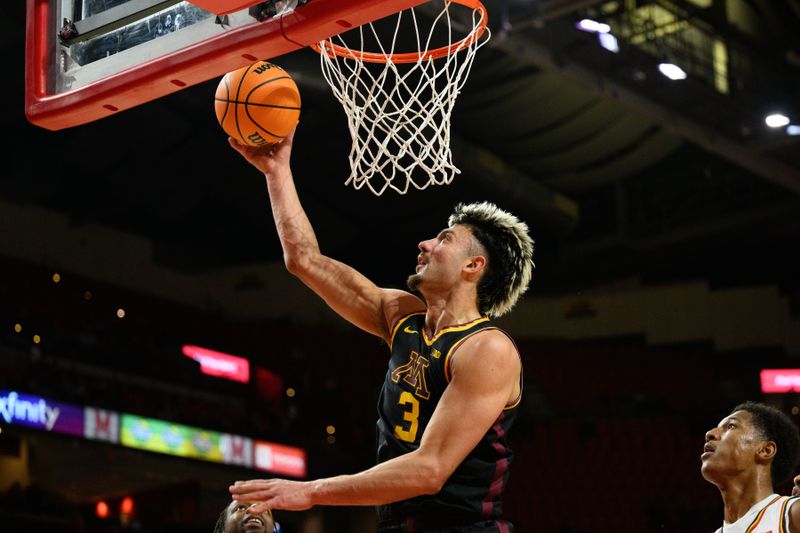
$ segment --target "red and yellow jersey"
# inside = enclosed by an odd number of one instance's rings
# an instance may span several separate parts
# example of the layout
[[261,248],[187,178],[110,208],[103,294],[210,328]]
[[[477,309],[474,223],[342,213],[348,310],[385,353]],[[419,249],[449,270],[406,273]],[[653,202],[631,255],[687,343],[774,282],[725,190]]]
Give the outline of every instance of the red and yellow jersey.
[[791,506],[797,501],[798,497],[788,497],[774,494],[757,503],[744,515],[732,524],[724,523],[722,528],[718,529],[715,533],[800,533],[789,530],[788,512]]
[[[430,339],[425,330],[425,312],[405,316],[395,325],[390,342],[391,354],[388,369],[378,403],[378,462],[383,462],[406,453],[416,450],[438,403],[450,380],[450,364],[457,355],[459,347],[472,336],[487,330],[500,330],[486,316],[465,324],[447,327]],[[521,393],[519,398],[506,407],[479,443],[455,471],[437,495],[419,497],[379,508],[379,521],[407,524],[409,531],[496,519],[501,516],[501,494],[507,482],[512,454],[507,442],[507,434],[515,418],[521,398]]]

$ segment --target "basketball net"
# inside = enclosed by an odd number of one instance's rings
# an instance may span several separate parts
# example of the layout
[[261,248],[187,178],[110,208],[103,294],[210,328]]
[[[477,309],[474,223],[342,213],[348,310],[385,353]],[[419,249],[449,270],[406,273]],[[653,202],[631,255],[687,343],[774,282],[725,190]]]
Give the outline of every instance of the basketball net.
[[[469,75],[476,53],[490,38],[485,7],[477,0],[445,0],[443,8],[433,20],[429,30],[423,30],[419,24],[431,17],[419,16],[413,8],[399,13],[389,42],[382,42],[379,33],[371,23],[313,46],[320,54],[323,75],[347,114],[352,143],[349,159],[351,173],[345,184],[360,189],[365,186],[379,197],[388,187],[401,194],[407,193],[410,188],[424,189],[431,185],[449,184],[460,171],[453,163],[450,142],[451,115],[458,95]],[[403,24],[414,29],[418,52],[396,53],[398,38]],[[451,17],[451,10],[458,9],[465,12],[461,5],[471,9],[471,29],[463,31],[463,24]],[[460,40],[454,39],[455,25],[467,35]],[[434,37],[446,41],[446,45],[434,48]],[[359,41],[356,46],[349,46],[344,38]],[[378,52],[366,52],[364,46],[375,46]]]

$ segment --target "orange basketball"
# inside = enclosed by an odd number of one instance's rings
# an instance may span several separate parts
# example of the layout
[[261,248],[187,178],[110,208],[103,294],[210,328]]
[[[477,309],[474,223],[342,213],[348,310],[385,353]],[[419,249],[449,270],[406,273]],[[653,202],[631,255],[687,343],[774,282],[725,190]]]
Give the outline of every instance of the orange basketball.
[[260,146],[279,142],[291,133],[299,118],[301,107],[300,95],[296,84],[289,74],[279,66],[263,61],[259,61],[250,65],[226,74],[220,81],[215,94],[215,110],[218,121],[226,133],[242,144],[253,146]]

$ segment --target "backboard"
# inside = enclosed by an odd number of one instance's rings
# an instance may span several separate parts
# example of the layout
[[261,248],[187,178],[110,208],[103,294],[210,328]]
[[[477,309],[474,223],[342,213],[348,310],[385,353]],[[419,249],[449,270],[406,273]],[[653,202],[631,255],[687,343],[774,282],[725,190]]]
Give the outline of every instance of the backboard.
[[58,130],[92,122],[216,77],[258,60],[268,60],[299,49],[353,28],[420,4],[425,0],[226,0],[27,0],[26,43],[26,114],[30,122],[46,129]]

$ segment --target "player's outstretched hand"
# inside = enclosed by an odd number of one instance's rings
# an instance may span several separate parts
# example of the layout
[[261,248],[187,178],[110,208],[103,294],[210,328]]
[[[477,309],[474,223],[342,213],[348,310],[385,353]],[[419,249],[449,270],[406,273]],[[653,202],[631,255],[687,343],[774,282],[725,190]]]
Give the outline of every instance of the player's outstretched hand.
[[241,144],[231,137],[228,138],[230,146],[238,152],[250,163],[258,169],[264,174],[273,175],[283,171],[289,172],[290,158],[294,135],[297,127],[283,140],[279,143],[275,144],[260,146],[251,146]]
[[238,481],[228,488],[234,500],[241,503],[257,503],[246,511],[252,514],[258,514],[268,510],[281,510],[300,511],[308,509],[314,505],[311,496],[311,483],[276,479],[260,480]]

